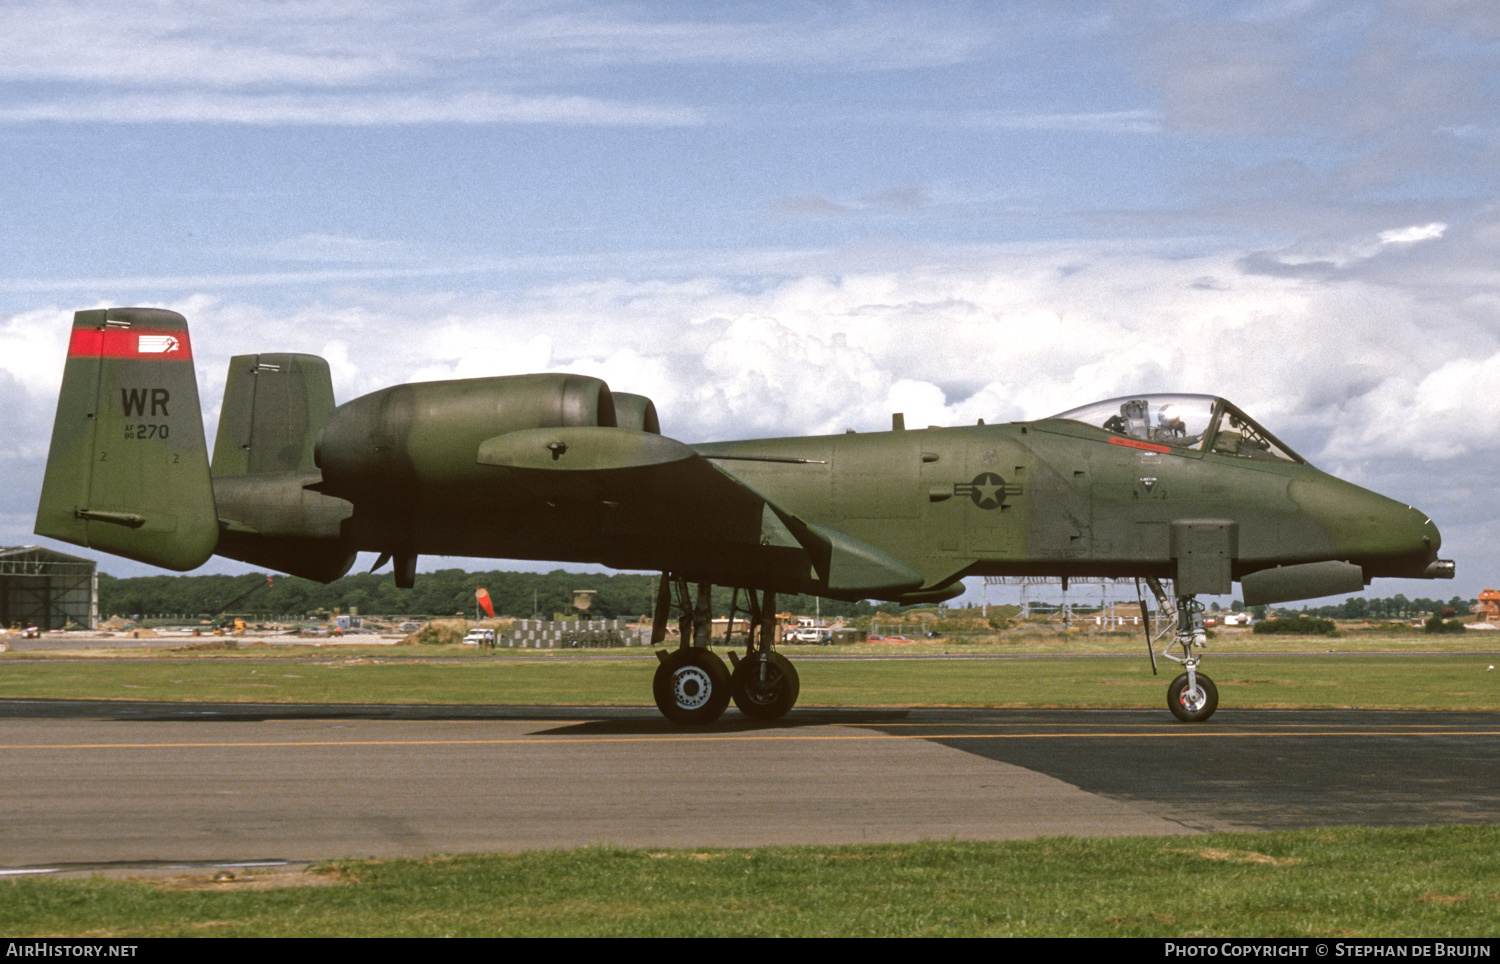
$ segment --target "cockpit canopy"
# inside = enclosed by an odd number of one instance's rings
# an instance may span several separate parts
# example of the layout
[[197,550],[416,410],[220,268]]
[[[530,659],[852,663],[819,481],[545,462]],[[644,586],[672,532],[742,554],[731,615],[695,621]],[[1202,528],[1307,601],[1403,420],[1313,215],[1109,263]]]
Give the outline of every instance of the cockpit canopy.
[[1085,423],[1115,435],[1183,450],[1204,451],[1244,458],[1304,463],[1303,459],[1225,399],[1213,396],[1186,394],[1133,395],[1099,402],[1058,414],[1052,417]]

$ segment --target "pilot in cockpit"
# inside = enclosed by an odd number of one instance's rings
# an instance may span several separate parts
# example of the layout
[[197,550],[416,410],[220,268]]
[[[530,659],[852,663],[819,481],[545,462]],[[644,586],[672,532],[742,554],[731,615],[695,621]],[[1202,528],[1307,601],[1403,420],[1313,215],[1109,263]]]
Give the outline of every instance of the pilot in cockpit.
[[1186,434],[1186,425],[1178,413],[1176,406],[1170,404],[1163,407],[1158,414],[1158,426],[1153,436],[1159,439],[1174,438],[1183,438]]

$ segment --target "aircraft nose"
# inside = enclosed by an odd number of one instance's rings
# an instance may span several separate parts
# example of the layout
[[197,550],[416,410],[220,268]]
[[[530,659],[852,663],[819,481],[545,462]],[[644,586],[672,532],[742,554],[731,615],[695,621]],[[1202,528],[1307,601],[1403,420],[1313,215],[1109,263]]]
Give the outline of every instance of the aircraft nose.
[[1422,538],[1424,542],[1429,545],[1435,557],[1442,544],[1440,532],[1431,519],[1413,507],[1408,507],[1415,514],[1423,517]]
[[1421,577],[1436,559],[1441,540],[1438,528],[1426,514],[1415,508],[1325,474],[1321,479],[1293,482],[1289,492],[1295,502],[1324,528],[1340,558],[1363,565],[1367,577],[1379,575]]

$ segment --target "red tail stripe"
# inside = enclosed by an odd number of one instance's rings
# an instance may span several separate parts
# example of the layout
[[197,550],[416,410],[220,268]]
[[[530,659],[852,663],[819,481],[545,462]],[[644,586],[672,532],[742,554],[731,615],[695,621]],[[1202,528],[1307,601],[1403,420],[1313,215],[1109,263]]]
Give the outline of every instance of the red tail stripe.
[[97,357],[168,361],[191,360],[192,354],[187,330],[133,327],[129,328],[76,328],[72,331],[68,353],[69,357]]

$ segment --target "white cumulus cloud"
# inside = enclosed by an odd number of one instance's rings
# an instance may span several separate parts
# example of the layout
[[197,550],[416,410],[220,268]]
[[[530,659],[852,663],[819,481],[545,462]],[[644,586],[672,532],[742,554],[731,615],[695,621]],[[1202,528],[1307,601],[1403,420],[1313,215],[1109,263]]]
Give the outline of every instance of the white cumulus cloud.
[[1418,225],[1384,231],[1377,235],[1381,244],[1413,244],[1423,241],[1441,238],[1447,230],[1447,225],[1441,222],[1434,222],[1424,225]]

